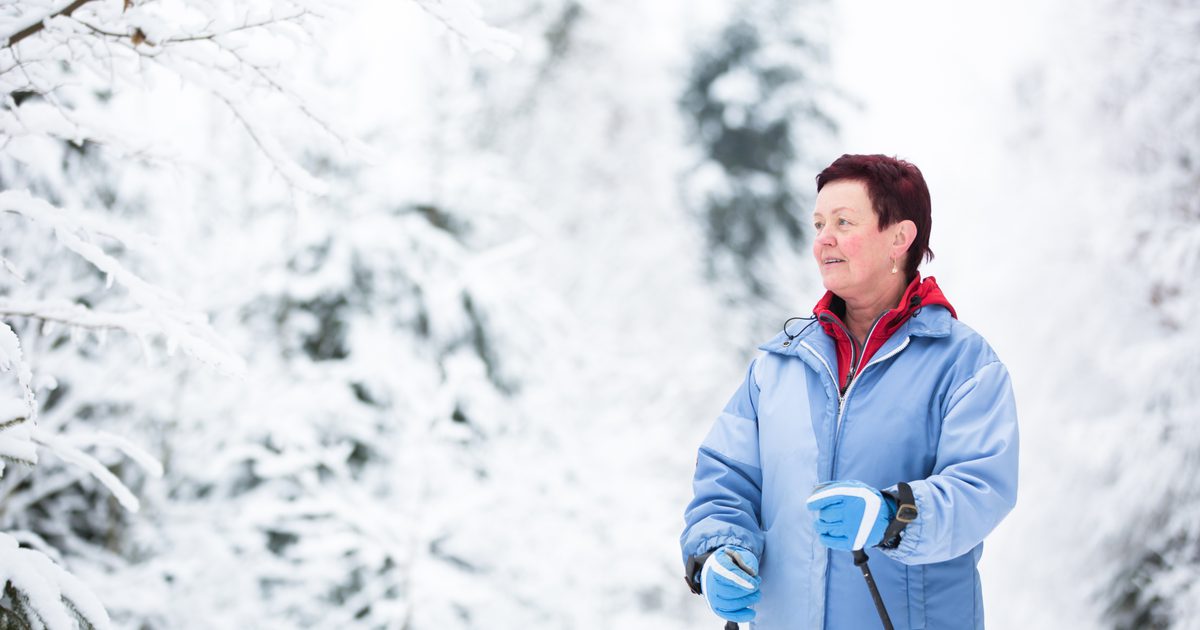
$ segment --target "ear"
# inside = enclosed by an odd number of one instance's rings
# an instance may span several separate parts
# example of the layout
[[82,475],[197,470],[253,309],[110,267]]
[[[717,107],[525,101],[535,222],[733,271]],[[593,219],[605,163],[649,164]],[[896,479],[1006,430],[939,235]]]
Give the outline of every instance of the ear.
[[915,223],[910,220],[903,220],[893,226],[894,234],[892,245],[893,254],[896,259],[901,259],[915,240],[917,235],[917,229]]

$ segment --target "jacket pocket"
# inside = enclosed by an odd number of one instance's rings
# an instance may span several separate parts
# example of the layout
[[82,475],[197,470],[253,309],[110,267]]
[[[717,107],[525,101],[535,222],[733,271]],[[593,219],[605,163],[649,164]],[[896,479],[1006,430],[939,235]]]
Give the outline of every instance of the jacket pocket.
[[906,565],[906,575],[908,606],[908,625],[911,630],[924,630],[926,626],[925,601],[925,565]]

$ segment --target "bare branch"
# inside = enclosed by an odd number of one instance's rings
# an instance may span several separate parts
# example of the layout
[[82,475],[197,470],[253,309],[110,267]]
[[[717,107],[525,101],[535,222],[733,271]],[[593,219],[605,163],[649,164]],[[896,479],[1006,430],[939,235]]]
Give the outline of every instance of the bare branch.
[[150,46],[162,46],[175,43],[181,43],[205,41],[215,41],[220,37],[234,33],[273,25],[286,22],[295,22],[312,14],[306,10],[296,14],[278,18],[274,18],[257,22],[244,24],[221,32],[212,32],[199,34],[191,36],[165,39],[157,42],[146,39],[141,30],[137,29],[132,33],[121,33],[105,30],[83,20],[77,19],[75,20],[96,34],[116,39],[129,39],[135,46],[144,43]]
[[126,38],[130,38],[131,34],[113,32],[104,30],[93,25],[83,20],[76,19],[76,22],[86,27],[94,33],[117,39]]
[[310,11],[302,11],[296,14],[279,18],[273,18],[253,23],[244,24],[220,33],[210,33],[186,37],[174,38],[170,38],[159,42],[164,45],[172,43],[209,40],[214,40],[216,37],[251,29],[263,27],[286,22],[294,22],[298,21],[302,18],[312,15]]
[[270,87],[290,101],[307,119],[321,128],[330,136],[336,139],[344,146],[353,144],[353,139],[340,130],[333,127],[329,122],[312,110],[310,106],[291,89],[281,83],[260,65],[247,60],[234,49],[222,46],[223,49],[240,63],[251,70]]
[[304,191],[310,194],[323,194],[325,188],[321,182],[299,166],[284,157],[278,147],[268,136],[260,135],[241,107],[224,94],[213,91],[213,95],[225,104],[242,125],[249,136],[263,154],[271,163],[272,169],[284,179],[290,187]]
[[457,37],[470,51],[483,50],[505,61],[510,60],[515,54],[521,39],[514,34],[487,24],[479,15],[478,7],[468,0],[414,0],[418,5]]

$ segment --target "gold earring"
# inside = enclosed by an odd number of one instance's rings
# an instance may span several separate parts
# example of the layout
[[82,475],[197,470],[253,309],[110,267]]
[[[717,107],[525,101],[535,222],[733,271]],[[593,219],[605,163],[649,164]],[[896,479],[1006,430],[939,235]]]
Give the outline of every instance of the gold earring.
[[892,262],[893,260],[893,266],[891,270],[892,275],[893,274],[897,273],[897,270],[896,261],[893,257]]

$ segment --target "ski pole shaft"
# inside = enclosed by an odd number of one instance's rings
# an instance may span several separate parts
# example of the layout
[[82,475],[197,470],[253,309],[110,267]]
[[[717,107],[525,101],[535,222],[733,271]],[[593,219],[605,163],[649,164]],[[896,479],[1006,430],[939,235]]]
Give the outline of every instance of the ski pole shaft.
[[861,549],[857,549],[853,551],[854,557],[854,564],[860,568],[872,596],[877,611],[884,626],[885,630],[895,630],[888,614],[881,596],[869,568],[867,554]]

